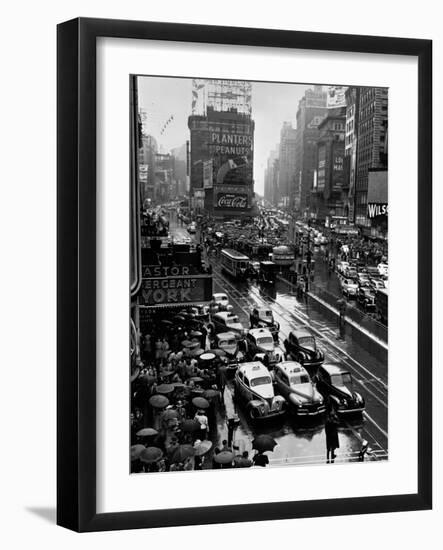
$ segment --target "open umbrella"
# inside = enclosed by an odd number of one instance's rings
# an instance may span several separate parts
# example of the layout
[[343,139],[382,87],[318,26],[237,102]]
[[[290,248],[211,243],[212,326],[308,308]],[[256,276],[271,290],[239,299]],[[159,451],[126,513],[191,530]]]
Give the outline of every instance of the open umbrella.
[[209,362],[215,359],[216,357],[216,355],[214,353],[210,352],[203,352],[199,357],[199,359],[200,361]]
[[174,387],[173,384],[161,384],[157,386],[156,390],[158,394],[168,394],[173,392],[174,391]]
[[208,452],[211,448],[212,446],[212,442],[208,440],[204,440],[194,446],[195,454],[195,456],[201,456]]
[[225,357],[227,355],[225,351],[219,348],[215,349],[212,349],[211,352],[212,353],[217,356],[220,357]]
[[150,374],[141,374],[138,379],[143,382],[147,384],[152,384],[155,380],[155,376],[154,376]]
[[174,318],[175,321],[180,323],[181,322],[185,321],[185,319],[182,315],[178,314],[180,315],[176,315]]
[[145,448],[145,446],[140,444],[136,444],[131,446],[130,451],[131,461],[133,461],[139,459],[141,453]]
[[193,349],[189,352],[189,356],[192,357],[197,357],[204,353],[204,350],[201,348],[195,348],[197,349]]
[[171,326],[173,324],[170,320],[164,319],[162,321],[161,319],[161,324],[165,325],[166,326]]
[[220,464],[227,464],[231,463],[234,457],[233,453],[229,451],[223,451],[214,456],[214,461]]
[[193,338],[200,338],[202,336],[202,332],[201,332],[197,330],[194,330],[190,332],[190,336]]
[[198,348],[199,349],[200,344],[198,340],[192,340],[190,345],[187,347],[190,349],[191,353],[196,349]]
[[205,398],[201,397],[195,397],[192,399],[192,403],[198,408],[205,409],[209,407],[209,403]]
[[192,445],[186,444],[182,444],[177,447],[177,448],[172,455],[171,459],[171,463],[175,463],[182,462],[187,458],[191,457],[195,455],[195,451]]
[[158,434],[158,431],[153,428],[149,427],[145,428],[144,428],[138,431],[136,434],[139,437],[144,437],[156,435]]
[[200,430],[200,422],[194,419],[185,419],[181,424],[181,430],[184,432],[192,433],[197,431]]
[[189,379],[195,383],[199,383],[203,382],[203,378],[202,378],[198,376],[194,376]]
[[146,463],[152,463],[156,462],[162,458],[163,454],[163,453],[161,449],[157,447],[148,447],[141,451],[139,459],[143,462]]
[[181,346],[185,348],[193,346],[195,343],[190,340],[184,340],[181,342]]
[[166,409],[162,414],[162,419],[168,421],[168,420],[177,419],[179,416],[178,412],[174,409]]
[[162,408],[166,407],[169,403],[169,399],[166,396],[159,394],[150,397],[149,402],[153,408]]
[[174,386],[175,390],[183,390],[185,388],[185,384],[181,382],[174,382],[172,385]]
[[253,441],[252,447],[260,452],[273,451],[277,443],[270,435],[264,434],[259,434]]
[[211,388],[204,391],[203,396],[206,399],[211,399],[219,396],[219,391]]

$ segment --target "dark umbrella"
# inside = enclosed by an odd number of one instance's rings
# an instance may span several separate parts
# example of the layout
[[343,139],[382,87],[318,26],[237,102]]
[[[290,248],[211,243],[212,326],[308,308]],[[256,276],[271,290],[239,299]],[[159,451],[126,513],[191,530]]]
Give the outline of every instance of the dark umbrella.
[[159,394],[150,397],[149,402],[154,408],[163,408],[169,405],[169,400],[166,396]]
[[195,383],[199,383],[203,382],[203,378],[202,378],[198,376],[194,376],[189,379]]
[[192,433],[197,431],[200,430],[200,424],[197,420],[193,419],[185,419],[181,424],[181,428],[183,432],[187,432]]
[[185,348],[193,346],[195,343],[190,340],[184,340],[181,342],[181,346]]
[[175,390],[181,390],[185,388],[185,384],[181,382],[174,382],[172,385],[174,386]]
[[173,384],[161,384],[157,386],[156,391],[159,394],[166,394],[171,393],[174,391],[174,387]]
[[153,428],[149,427],[139,430],[136,434],[137,436],[142,437],[157,435],[158,433],[158,431]]
[[212,446],[212,442],[208,440],[205,440],[200,442],[197,446],[194,446],[195,454],[197,456],[201,456],[208,452],[211,448]]
[[163,453],[161,449],[157,447],[147,447],[141,452],[140,457],[139,457],[142,462],[147,463],[152,463],[156,462],[162,458],[163,454]]
[[[189,356],[194,357],[200,356],[200,355],[204,354],[204,350],[201,348],[197,348],[195,349],[191,349],[190,353],[189,351]],[[198,343],[197,344],[198,346]]]
[[152,384],[155,380],[155,376],[154,376],[150,374],[144,374],[140,376],[139,375],[139,380],[148,384]]
[[195,397],[192,399],[192,403],[198,408],[205,409],[209,407],[209,403],[205,398],[201,397]]
[[233,453],[229,451],[223,451],[214,456],[214,461],[220,464],[227,464],[231,463],[234,457]]
[[162,419],[167,421],[173,419],[177,419],[179,415],[177,411],[173,409],[166,409],[162,414]]
[[173,324],[170,320],[163,319],[162,321],[161,319],[161,323],[164,325],[169,326]]
[[202,336],[202,332],[195,330],[190,332],[190,336],[194,338],[200,338]]
[[259,434],[253,441],[252,447],[260,452],[273,451],[277,443],[270,435],[266,434]]
[[212,349],[211,352],[212,353],[217,356],[222,357],[223,357],[227,355],[225,351],[219,348],[215,349]]
[[185,319],[182,315],[176,315],[174,318],[174,320],[178,322],[182,322],[186,320]]
[[133,461],[139,459],[141,452],[145,449],[144,445],[138,444],[136,444],[131,446],[130,451],[131,461]]
[[211,388],[206,390],[205,390],[203,394],[203,397],[207,399],[211,399],[219,396],[219,391]]
[[172,455],[171,459],[171,463],[183,462],[185,459],[191,457],[195,455],[195,451],[192,445],[186,444],[181,444],[183,445],[179,445]]

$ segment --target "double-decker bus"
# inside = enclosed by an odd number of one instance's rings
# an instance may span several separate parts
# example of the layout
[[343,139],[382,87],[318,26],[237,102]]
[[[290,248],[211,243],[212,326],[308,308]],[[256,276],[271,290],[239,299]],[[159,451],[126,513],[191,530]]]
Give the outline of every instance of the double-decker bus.
[[244,278],[246,274],[250,260],[249,257],[233,249],[222,249],[221,254],[221,260],[222,270],[230,275],[235,278]]

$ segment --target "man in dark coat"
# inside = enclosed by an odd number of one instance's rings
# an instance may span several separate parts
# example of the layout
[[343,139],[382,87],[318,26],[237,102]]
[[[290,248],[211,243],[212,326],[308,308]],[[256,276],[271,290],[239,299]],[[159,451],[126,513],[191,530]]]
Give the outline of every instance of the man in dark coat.
[[335,451],[339,446],[338,432],[337,428],[338,422],[337,415],[332,411],[328,413],[325,424],[326,441],[327,455],[327,463],[333,463],[336,456]]

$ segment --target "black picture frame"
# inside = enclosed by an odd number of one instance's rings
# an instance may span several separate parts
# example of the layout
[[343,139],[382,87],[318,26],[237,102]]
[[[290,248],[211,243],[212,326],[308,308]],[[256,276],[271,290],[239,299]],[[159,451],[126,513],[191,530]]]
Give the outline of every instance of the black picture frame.
[[[58,242],[57,247],[57,339],[58,343],[57,362],[57,453],[57,524],[79,532],[296,518],[431,509],[432,502],[432,168],[432,44],[430,40],[334,34],[133,21],[79,18],[57,25],[57,58],[57,178],[58,182],[57,217]],[[416,494],[220,506],[167,510],[149,510],[100,514],[96,511],[96,263],[96,42],[97,37],[106,37],[222,44],[416,56],[418,60],[418,393],[418,488]]]

